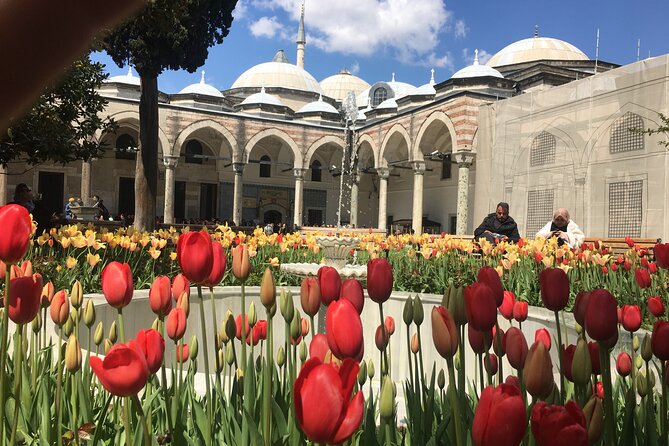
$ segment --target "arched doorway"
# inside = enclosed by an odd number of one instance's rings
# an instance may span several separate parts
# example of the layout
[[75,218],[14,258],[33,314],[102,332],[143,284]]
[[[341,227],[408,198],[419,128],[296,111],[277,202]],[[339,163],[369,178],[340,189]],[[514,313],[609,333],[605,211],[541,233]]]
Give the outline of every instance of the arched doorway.
[[279,224],[283,222],[283,216],[281,212],[277,210],[269,210],[265,212],[264,211],[263,220],[265,224],[270,223],[275,224]]

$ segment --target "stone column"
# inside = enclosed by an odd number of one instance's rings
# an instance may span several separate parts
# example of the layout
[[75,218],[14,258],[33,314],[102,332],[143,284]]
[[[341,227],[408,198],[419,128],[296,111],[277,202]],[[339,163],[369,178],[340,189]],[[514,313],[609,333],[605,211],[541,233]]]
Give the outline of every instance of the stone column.
[[235,175],[234,178],[233,209],[232,218],[235,225],[241,225],[242,217],[242,209],[243,205],[242,201],[243,193],[243,171],[246,163],[232,163],[233,171]]
[[456,233],[459,235],[463,235],[467,232],[468,209],[469,177],[469,170],[475,159],[475,152],[467,151],[453,153],[456,162],[459,166],[458,179],[457,204],[457,218]]
[[87,161],[82,161],[81,174],[81,185],[80,189],[81,198],[85,206],[89,206],[92,205],[91,200],[91,178],[92,160]]
[[164,205],[163,220],[165,224],[174,224],[174,195],[175,179],[174,175],[176,166],[177,166],[179,157],[171,155],[165,155],[163,158],[163,163],[166,169],[165,172],[165,190]]
[[350,222],[353,228],[358,228],[358,206],[359,184],[361,177],[360,171],[356,169],[351,176],[351,197],[350,204],[351,202],[350,213]]
[[424,161],[415,161],[413,164],[414,177],[413,194],[412,224],[412,228],[415,234],[418,235],[422,233],[423,196],[423,191],[424,175],[426,167]]
[[382,168],[377,168],[377,173],[379,177],[379,199],[378,222],[378,228],[382,229],[387,231],[387,192],[388,180],[390,172],[390,168],[384,167]]
[[293,221],[293,225],[297,227],[302,226],[303,216],[303,193],[304,181],[305,175],[308,169],[298,168],[294,168],[293,172],[295,180],[294,208]]
[[9,200],[8,198],[7,183],[7,170],[4,166],[0,165],[0,206],[7,204]]

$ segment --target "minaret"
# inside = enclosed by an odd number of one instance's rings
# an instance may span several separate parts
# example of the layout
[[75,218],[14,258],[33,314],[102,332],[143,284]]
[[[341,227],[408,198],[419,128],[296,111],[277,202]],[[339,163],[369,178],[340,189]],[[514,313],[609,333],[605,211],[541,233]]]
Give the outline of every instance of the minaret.
[[301,13],[298,31],[297,38],[297,49],[296,64],[298,68],[304,69],[304,57],[306,40],[305,36],[304,25],[304,14],[305,6],[303,1],[301,9]]

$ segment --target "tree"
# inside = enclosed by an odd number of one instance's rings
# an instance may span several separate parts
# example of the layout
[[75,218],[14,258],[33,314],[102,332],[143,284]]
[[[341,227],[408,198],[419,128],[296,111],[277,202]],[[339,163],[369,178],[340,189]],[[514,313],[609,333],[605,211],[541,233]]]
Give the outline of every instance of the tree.
[[108,76],[100,63],[92,63],[88,57],[74,63],[63,80],[43,94],[33,108],[25,116],[11,123],[7,130],[0,137],[0,164],[5,166],[15,159],[33,165],[49,161],[65,164],[77,160],[87,160],[101,154],[103,147],[92,138],[98,130],[103,132],[112,131],[117,127],[111,118],[103,118],[101,113],[107,105],[107,101],[97,93],[97,89]]
[[129,62],[134,65],[140,77],[141,91],[139,108],[140,122],[140,141],[135,174],[135,226],[141,230],[152,230],[155,224],[158,169],[158,98],[157,77],[164,69],[184,69],[192,73],[205,63],[209,48],[216,44],[220,44],[227,35],[233,19],[232,14],[238,0],[156,0],[149,3],[144,12],[123,24],[104,39],[102,47],[120,67]]
[[[662,134],[669,135],[669,117],[659,112],[659,117],[662,122],[656,129],[647,128],[649,129],[638,129],[637,132],[649,135],[658,134]],[[669,139],[657,142],[660,145],[662,145],[669,149]]]

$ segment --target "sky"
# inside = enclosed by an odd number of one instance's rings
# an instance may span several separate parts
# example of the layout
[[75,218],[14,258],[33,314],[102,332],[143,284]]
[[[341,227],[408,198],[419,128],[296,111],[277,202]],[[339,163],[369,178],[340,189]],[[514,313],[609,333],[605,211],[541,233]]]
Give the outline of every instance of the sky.
[[[597,33],[599,29],[599,60],[623,65],[637,61],[637,46],[642,59],[669,53],[669,0],[564,0],[560,1],[530,0],[501,1],[497,0],[305,0],[305,24],[306,34],[305,69],[319,81],[345,68],[371,84],[378,81],[390,81],[393,74],[396,80],[418,86],[428,83],[431,69],[435,69],[435,81],[439,82],[449,79],[454,72],[472,63],[475,49],[479,49],[479,59],[482,64],[504,47],[516,41],[531,37],[537,25],[539,36],[556,38],[573,44],[594,60],[597,46]],[[204,69],[206,82],[221,90],[228,89],[243,72],[257,64],[270,61],[278,49],[283,49],[291,63],[295,63],[296,47],[295,43],[302,0],[238,0],[231,31],[222,44],[211,48],[206,64],[195,73],[183,71],[165,71],[159,78],[159,89],[166,93],[175,93],[190,84],[198,82]],[[119,68],[105,53],[95,53],[92,59],[105,63],[111,76],[126,74],[127,68]]]

